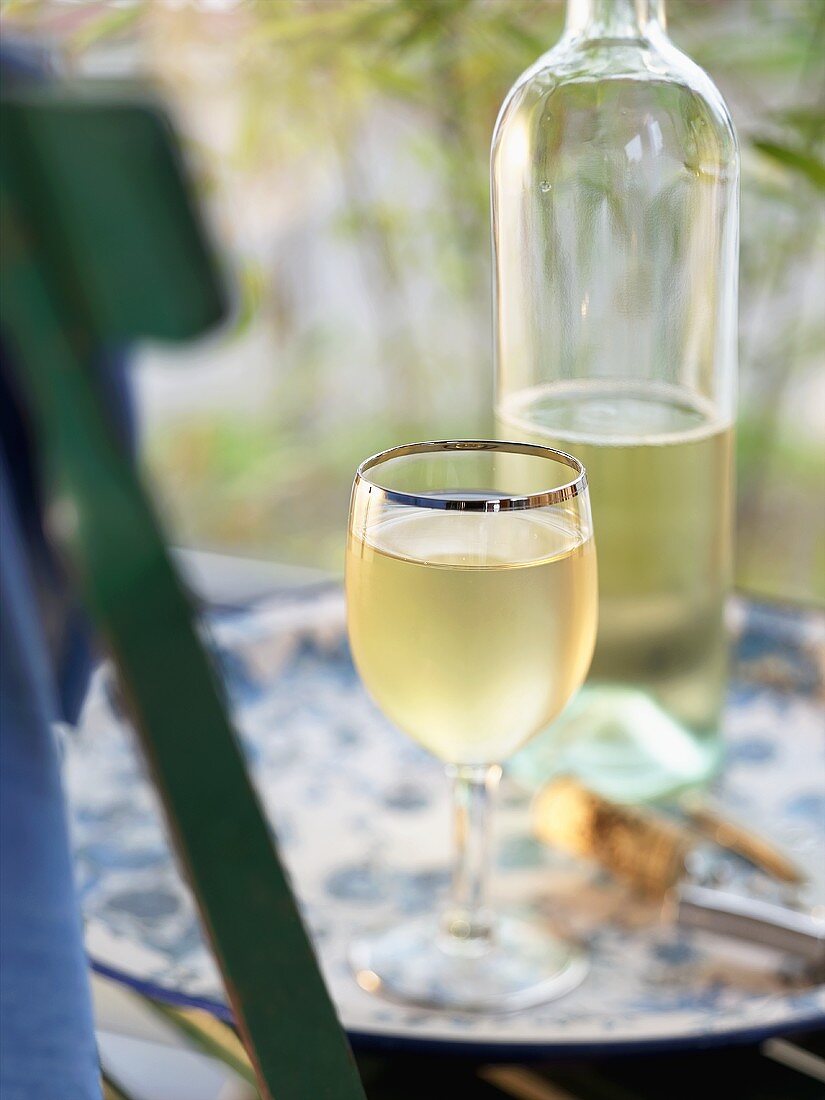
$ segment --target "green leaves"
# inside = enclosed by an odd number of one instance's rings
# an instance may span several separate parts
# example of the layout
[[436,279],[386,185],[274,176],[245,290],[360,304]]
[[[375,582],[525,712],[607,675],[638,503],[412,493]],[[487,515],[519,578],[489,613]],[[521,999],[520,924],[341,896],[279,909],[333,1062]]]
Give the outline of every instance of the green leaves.
[[103,1100],[132,1100],[132,1096],[128,1095],[105,1071],[101,1073]]
[[812,152],[799,149],[787,144],[762,138],[752,138],[751,145],[764,156],[794,173],[801,176],[819,190],[825,191],[825,163]]
[[104,7],[99,9],[99,13],[84,23],[72,38],[71,43],[73,50],[80,53],[101,41],[122,35],[134,28],[141,14],[141,9],[138,3],[114,7]]
[[[249,1097],[260,1097],[252,1063],[234,1029],[203,1010],[177,1008],[131,990],[128,995],[157,1015],[179,1035],[182,1041],[181,1045],[195,1049],[200,1053],[221,1063],[228,1068],[249,1086]],[[103,1091],[103,1100],[134,1100],[105,1067],[101,1072]]]
[[764,157],[793,174],[802,178],[819,190],[825,190],[825,105],[801,105],[772,112],[769,118],[774,127],[775,136],[759,133],[751,137],[750,143],[754,149]]
[[255,1074],[250,1059],[234,1030],[205,1011],[176,1008],[154,1000],[146,999],[145,1003],[175,1029],[189,1043],[195,1046],[203,1053],[223,1063],[249,1084],[257,1089]]

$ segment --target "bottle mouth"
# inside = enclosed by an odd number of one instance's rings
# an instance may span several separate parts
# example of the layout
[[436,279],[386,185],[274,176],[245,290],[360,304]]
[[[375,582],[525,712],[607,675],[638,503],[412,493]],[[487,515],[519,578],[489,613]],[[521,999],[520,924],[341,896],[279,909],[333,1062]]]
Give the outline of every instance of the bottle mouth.
[[[488,440],[443,440],[400,445],[378,453],[366,459],[358,466],[355,477],[355,487],[365,485],[369,493],[386,502],[427,509],[475,512],[496,512],[540,508],[563,503],[584,493],[587,489],[587,475],[583,464],[572,455],[554,448],[528,443]],[[377,476],[378,469],[396,460],[419,455],[450,453],[461,454],[466,452],[523,455],[561,465],[573,471],[574,476],[562,484],[523,494],[461,488],[412,490],[393,487],[389,479]]]

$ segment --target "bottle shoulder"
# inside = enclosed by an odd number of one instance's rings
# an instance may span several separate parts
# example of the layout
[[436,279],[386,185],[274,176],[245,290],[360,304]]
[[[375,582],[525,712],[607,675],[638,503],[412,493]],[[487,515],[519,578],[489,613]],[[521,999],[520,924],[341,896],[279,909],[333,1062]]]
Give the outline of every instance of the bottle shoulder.
[[723,96],[708,74],[660,32],[643,39],[590,39],[565,37],[524,72],[516,81],[503,102],[493,134],[493,155],[514,120],[527,116],[552,119],[561,111],[575,110],[597,112],[606,116],[612,111],[643,114],[649,119],[658,115],[693,117],[705,128],[705,140],[713,140],[722,159],[734,164],[738,161],[738,142],[732,118]]

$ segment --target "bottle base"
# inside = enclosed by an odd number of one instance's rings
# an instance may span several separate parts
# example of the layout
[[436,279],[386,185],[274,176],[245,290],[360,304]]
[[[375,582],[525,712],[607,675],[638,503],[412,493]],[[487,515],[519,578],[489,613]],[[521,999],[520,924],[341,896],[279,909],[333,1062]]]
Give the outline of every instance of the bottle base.
[[508,773],[533,789],[554,775],[573,774],[592,790],[613,801],[633,803],[661,800],[707,784],[719,768],[722,755],[721,737],[715,733],[699,735],[680,724],[643,691],[618,685],[595,684],[586,686],[555,723],[526,746],[509,762]]

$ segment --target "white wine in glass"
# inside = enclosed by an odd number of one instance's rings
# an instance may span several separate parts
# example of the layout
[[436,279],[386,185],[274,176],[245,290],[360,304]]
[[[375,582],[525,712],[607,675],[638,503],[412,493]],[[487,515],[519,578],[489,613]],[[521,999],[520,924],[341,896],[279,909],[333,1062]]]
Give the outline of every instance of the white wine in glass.
[[592,654],[596,565],[592,539],[584,540],[573,525],[541,512],[463,513],[411,509],[407,513],[373,525],[363,537],[351,536],[348,549],[349,632],[354,655],[372,694],[388,718],[446,763],[482,764],[506,759],[542,726],[558,714],[584,678]]
[[369,459],[359,467],[353,490],[346,567],[348,626],[353,657],[364,683],[387,717],[444,762],[453,781],[458,848],[451,901],[443,917],[411,921],[355,943],[351,957],[361,985],[418,1004],[468,1010],[517,1008],[561,994],[579,981],[585,969],[580,951],[551,937],[538,923],[494,919],[484,900],[489,806],[504,760],[557,716],[586,677],[594,645],[597,614],[596,567],[585,472],[577,459],[542,446],[474,441],[409,445]]

